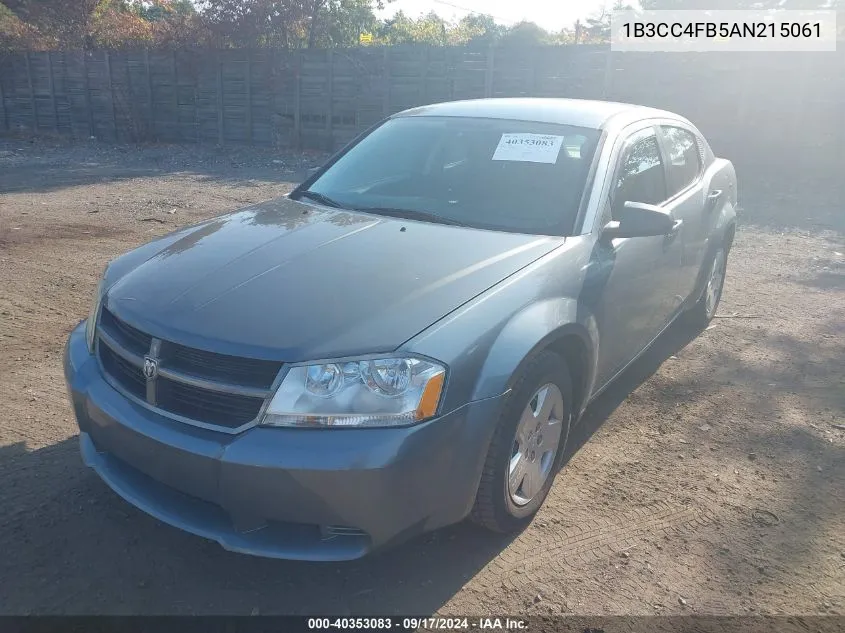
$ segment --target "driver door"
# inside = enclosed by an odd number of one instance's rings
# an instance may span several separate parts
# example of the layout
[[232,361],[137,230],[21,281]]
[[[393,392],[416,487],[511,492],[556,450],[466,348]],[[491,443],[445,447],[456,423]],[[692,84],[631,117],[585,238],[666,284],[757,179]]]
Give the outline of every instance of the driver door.
[[[595,312],[599,328],[598,384],[603,385],[618,373],[661,332],[672,312],[679,279],[680,256],[673,244],[677,234],[668,236],[621,238],[597,241],[594,258],[605,271],[606,282]],[[605,213],[601,220],[601,226],[618,216],[626,200],[662,206],[667,198],[665,171],[655,128],[648,127],[632,133],[625,141],[616,166]]]

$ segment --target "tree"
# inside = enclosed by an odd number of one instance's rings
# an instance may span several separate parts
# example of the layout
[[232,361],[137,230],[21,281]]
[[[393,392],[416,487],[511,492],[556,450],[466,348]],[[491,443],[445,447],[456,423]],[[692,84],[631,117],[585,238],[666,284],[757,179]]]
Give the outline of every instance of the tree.
[[212,38],[209,29],[194,5],[190,0],[147,0],[140,5],[139,14],[150,23],[154,45],[159,47],[174,48],[197,46],[206,46],[210,43]]
[[413,20],[409,17],[400,9],[393,17],[384,21],[377,30],[377,39],[380,44],[389,45],[405,44],[413,42]]
[[360,34],[364,32],[373,32],[377,29],[379,22],[374,11],[377,6],[370,0],[330,0],[319,13],[316,23],[312,22],[309,37],[313,45],[324,48],[345,47],[353,47],[358,45]]
[[444,19],[434,12],[431,12],[415,22],[413,33],[413,39],[415,43],[444,46],[448,43],[448,35],[449,25]]
[[201,8],[201,14],[214,35],[218,45],[247,47],[270,46],[285,48],[296,48],[306,46],[343,46],[355,44],[359,28],[372,28],[377,23],[374,10],[383,6],[381,0],[206,0]]
[[400,10],[393,18],[386,20],[378,31],[378,42],[387,45],[419,44],[434,45],[445,45],[448,40],[450,25],[433,11],[415,20]]
[[552,43],[552,38],[551,34],[533,22],[523,21],[511,27],[504,35],[502,39],[503,43],[508,45],[525,46],[535,46]]
[[498,42],[506,32],[506,28],[496,24],[492,16],[479,14],[470,14],[461,19],[451,30],[448,37],[450,45],[492,45]]
[[550,34],[550,43],[557,45],[573,45],[579,43],[575,28],[564,28],[557,32]]
[[584,31],[585,43],[592,43],[605,42],[610,39],[611,31],[611,14],[603,9],[602,9],[599,15],[585,19],[586,25]]
[[139,15],[149,22],[153,23],[167,21],[178,15],[197,15],[197,10],[190,0],[135,0]]
[[606,43],[610,41],[611,35],[611,19],[613,11],[633,10],[632,5],[624,3],[623,0],[616,0],[610,11],[604,8],[597,13],[585,20],[586,23],[579,43]]
[[95,11],[104,0],[74,0],[70,1],[54,0],[2,0],[5,7],[21,21],[49,40],[53,40],[66,48],[82,48],[90,44],[88,37]]
[[202,8],[202,14],[214,36],[218,46],[275,46],[288,47],[293,39],[304,34],[301,30],[305,8],[299,3],[276,2],[272,0],[206,0]]
[[56,44],[56,39],[47,37],[32,25],[27,23],[3,4],[0,4],[0,51],[24,50],[36,50],[53,48]]
[[[606,42],[610,33],[610,12],[602,11],[569,29],[551,33],[532,22],[525,21],[510,27],[499,25],[491,15],[470,14],[453,24],[433,12],[413,18],[400,11],[389,20],[378,20],[376,11],[392,0],[0,0],[0,46],[6,50],[99,47],[113,48],[143,46],[177,48],[197,46],[298,48],[307,47],[332,48],[358,46],[362,32],[372,33],[374,42],[383,45],[421,44],[435,46],[487,46],[499,44],[517,46]],[[702,2],[724,3],[728,0],[641,0],[646,7],[672,8]],[[629,9],[623,0],[617,0],[614,9]],[[785,0],[789,3],[810,2],[806,0]],[[771,4],[781,0],[761,0]],[[747,4],[756,0],[738,0]]]
[[89,46],[101,48],[116,48],[141,46],[151,44],[153,40],[153,30],[150,23],[142,17],[137,6],[129,4],[120,0],[104,0],[98,4],[91,16],[85,38]]

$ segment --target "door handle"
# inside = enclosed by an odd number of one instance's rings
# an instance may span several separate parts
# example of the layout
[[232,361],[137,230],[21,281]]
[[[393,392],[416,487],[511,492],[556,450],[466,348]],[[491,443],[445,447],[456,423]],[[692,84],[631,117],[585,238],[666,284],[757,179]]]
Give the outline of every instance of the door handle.
[[707,209],[709,210],[713,209],[718,201],[721,197],[723,192],[722,190],[715,190],[708,194],[706,199],[707,203]]
[[674,223],[671,229],[667,232],[666,237],[670,239],[674,238],[678,235],[683,224],[683,220],[679,219],[674,222]]
[[681,228],[683,224],[683,220],[675,220],[673,225],[665,235],[663,242],[663,249],[664,251],[668,250],[670,246],[674,241],[677,237],[680,232]]

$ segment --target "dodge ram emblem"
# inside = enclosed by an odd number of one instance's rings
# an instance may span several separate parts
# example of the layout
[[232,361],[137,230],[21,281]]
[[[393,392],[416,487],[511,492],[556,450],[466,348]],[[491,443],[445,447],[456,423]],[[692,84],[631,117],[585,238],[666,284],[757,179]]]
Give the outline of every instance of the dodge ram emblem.
[[158,371],[157,366],[158,360],[147,356],[144,357],[143,373],[146,379],[151,380],[156,378]]

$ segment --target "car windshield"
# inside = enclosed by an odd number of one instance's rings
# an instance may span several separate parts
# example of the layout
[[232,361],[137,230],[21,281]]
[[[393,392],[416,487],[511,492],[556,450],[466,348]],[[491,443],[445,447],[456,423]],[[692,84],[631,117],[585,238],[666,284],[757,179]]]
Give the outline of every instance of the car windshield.
[[513,232],[566,236],[572,232],[599,133],[598,129],[520,121],[464,117],[406,116],[388,120],[354,145],[298,196],[326,204],[384,215]]

